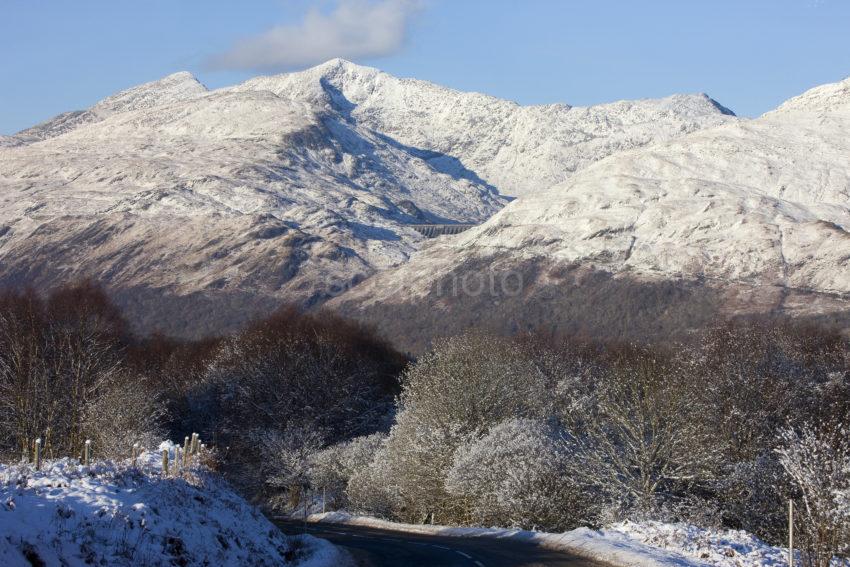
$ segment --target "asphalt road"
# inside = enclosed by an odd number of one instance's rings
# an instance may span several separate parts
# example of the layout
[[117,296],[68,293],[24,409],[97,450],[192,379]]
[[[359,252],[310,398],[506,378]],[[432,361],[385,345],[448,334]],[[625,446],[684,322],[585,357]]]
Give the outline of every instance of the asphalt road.
[[604,567],[604,564],[558,551],[544,549],[527,542],[502,539],[448,537],[416,534],[341,524],[307,524],[306,529],[302,522],[286,520],[274,520],[284,533],[294,535],[305,533],[327,540],[349,552],[359,567],[494,567],[535,566]]

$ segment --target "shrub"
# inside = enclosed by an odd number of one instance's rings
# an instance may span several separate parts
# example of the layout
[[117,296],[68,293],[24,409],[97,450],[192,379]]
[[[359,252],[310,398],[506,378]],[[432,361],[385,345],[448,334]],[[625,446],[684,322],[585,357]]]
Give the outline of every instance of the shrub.
[[[295,475],[294,463],[285,463],[293,454],[301,455],[298,476],[307,479],[307,457],[328,443],[332,444],[359,435],[369,434],[385,426],[397,386],[397,374],[404,359],[366,330],[335,318],[304,315],[290,309],[284,309],[221,342],[197,381],[186,393],[186,407],[200,430],[215,443],[240,455],[229,463],[227,472],[239,478],[244,490],[256,495],[288,490],[281,478]],[[302,446],[297,448],[300,433]]]
[[848,432],[844,427],[816,429],[808,424],[798,429],[786,428],[780,434],[781,444],[777,450],[780,462],[791,481],[797,495],[797,518],[796,527],[798,544],[802,551],[804,563],[812,567],[828,567],[833,557],[850,553],[850,508],[847,504],[850,493],[850,442],[847,438]]
[[446,486],[449,493],[468,505],[469,523],[481,526],[497,525],[527,529],[540,529],[550,531],[562,531],[592,522],[589,512],[588,494],[577,484],[569,480],[567,463],[571,457],[556,427],[537,420],[511,419],[493,428],[484,436],[460,445],[455,452],[452,466],[447,475]]
[[[493,425],[514,417],[542,418],[551,413],[552,400],[549,393],[559,378],[551,374],[551,369],[538,363],[528,347],[517,342],[471,334],[439,341],[437,347],[408,368],[402,376],[403,391],[399,398],[397,418],[376,464],[381,470],[358,477],[357,494],[370,494],[368,500],[378,500],[385,506],[392,506],[391,517],[407,521],[463,521],[464,509],[445,489],[445,478],[452,464],[456,448],[470,439],[486,434]],[[382,485],[371,489],[365,485],[370,478]]]
[[93,284],[86,282],[55,290],[45,299],[30,292],[18,293],[10,292],[0,295],[0,438],[6,453],[29,454],[36,438],[43,438],[46,456],[80,455],[86,436],[102,434],[87,417],[87,411],[110,394],[121,372],[122,358],[127,338],[123,319],[102,290]]
[[313,487],[324,490],[330,506],[337,509],[349,507],[348,492],[349,483],[354,476],[368,467],[386,438],[386,434],[380,432],[371,435],[358,437],[326,448],[317,452],[310,457],[310,482]]
[[608,351],[606,363],[597,370],[588,393],[580,392],[585,411],[565,417],[573,457],[570,462],[571,475],[598,494],[600,505],[604,504],[615,518],[651,516],[663,508],[674,509],[672,500],[681,499],[706,489],[716,477],[722,462],[723,448],[712,443],[711,424],[706,422],[699,388],[669,356],[645,348],[625,347]]

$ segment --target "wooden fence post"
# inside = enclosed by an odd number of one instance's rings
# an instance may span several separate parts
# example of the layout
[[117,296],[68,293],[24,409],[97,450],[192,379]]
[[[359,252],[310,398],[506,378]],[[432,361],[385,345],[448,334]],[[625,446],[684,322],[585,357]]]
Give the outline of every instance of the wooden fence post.
[[139,444],[135,442],[132,446],[132,466],[133,468],[137,468],[137,464],[138,454]]
[[793,540],[794,524],[794,504],[793,500],[789,500],[789,507],[788,511],[789,521],[789,537],[788,560],[789,567],[794,567],[794,544]]
[[35,440],[35,466],[36,470],[41,470],[41,461],[42,455],[41,457],[42,441],[40,437]]
[[84,444],[84,465],[87,466],[90,464],[91,450],[91,440],[87,439]]
[[162,449],[162,472],[163,476],[168,476],[169,472],[169,454],[168,449]]

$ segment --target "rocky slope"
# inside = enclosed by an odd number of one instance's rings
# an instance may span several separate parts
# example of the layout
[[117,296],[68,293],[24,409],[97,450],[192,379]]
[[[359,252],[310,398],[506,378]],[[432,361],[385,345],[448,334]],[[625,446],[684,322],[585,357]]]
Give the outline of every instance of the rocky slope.
[[[670,335],[732,314],[758,313],[845,318],[850,306],[850,196],[850,79],[813,89],[760,118],[723,125],[598,161],[560,184],[516,200],[484,224],[455,237],[440,238],[401,267],[376,276],[332,303],[340,310],[379,323],[385,311],[397,314],[383,326],[392,336],[405,337],[410,348],[423,348],[432,335],[471,326],[491,325],[507,333],[531,327],[561,332],[604,333],[629,338]],[[424,323],[401,328],[419,313],[427,313]]]
[[87,110],[66,113],[0,141],[0,284],[45,286],[89,276],[109,285],[136,313],[139,326],[189,334],[221,330],[284,300],[315,306],[380,270],[403,264],[424,240],[410,225],[425,222],[481,222],[508,202],[504,195],[531,194],[613,153],[733,120],[727,111],[703,95],[678,96],[656,101],[623,102],[581,109],[561,105],[526,107],[475,93],[462,93],[420,81],[394,78],[379,71],[336,60],[303,72],[255,79],[234,87],[209,91],[188,73],[178,73],[110,96]]

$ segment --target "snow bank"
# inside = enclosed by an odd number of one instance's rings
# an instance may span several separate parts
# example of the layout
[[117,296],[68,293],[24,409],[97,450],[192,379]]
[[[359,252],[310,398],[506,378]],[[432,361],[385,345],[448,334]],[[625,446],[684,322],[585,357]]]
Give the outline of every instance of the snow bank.
[[362,526],[420,534],[456,537],[481,537],[520,540],[531,542],[546,548],[564,551],[587,558],[601,561],[612,564],[633,567],[686,567],[706,565],[706,563],[671,550],[660,549],[640,542],[624,533],[612,530],[598,531],[582,528],[561,534],[554,534],[513,529],[497,528],[470,528],[396,523],[369,517],[355,516],[340,512],[310,515],[308,520],[312,522],[335,523]]
[[288,538],[216,475],[201,467],[192,467],[179,477],[162,475],[161,453],[149,452],[142,455],[137,469],[128,463],[100,462],[88,467],[68,459],[46,462],[40,472],[28,465],[0,466],[0,565],[12,567],[44,564],[48,566],[96,564],[107,565],[311,565],[337,565],[335,548],[320,540],[295,540]]
[[289,540],[293,540],[296,550],[294,559],[296,567],[353,567],[354,563],[351,557],[345,552],[325,540],[317,538],[313,536],[304,534],[305,535],[289,536]]
[[690,557],[698,558],[708,564],[726,567],[751,566],[787,566],[787,548],[775,547],[742,530],[728,530],[704,529],[691,525],[679,523],[672,524],[657,522],[623,522],[613,525],[603,532],[622,534],[629,538],[651,546],[675,551]]
[[424,534],[460,537],[481,537],[517,539],[533,542],[546,548],[562,550],[585,557],[617,565],[647,567],[712,565],[724,567],[764,567],[783,566],[787,564],[787,549],[771,546],[744,531],[703,529],[687,524],[669,524],[658,522],[622,522],[601,530],[582,528],[559,534],[496,528],[466,528],[424,525],[400,524],[369,517],[353,516],[339,511],[323,514],[315,514],[309,517],[310,522],[337,523]]

